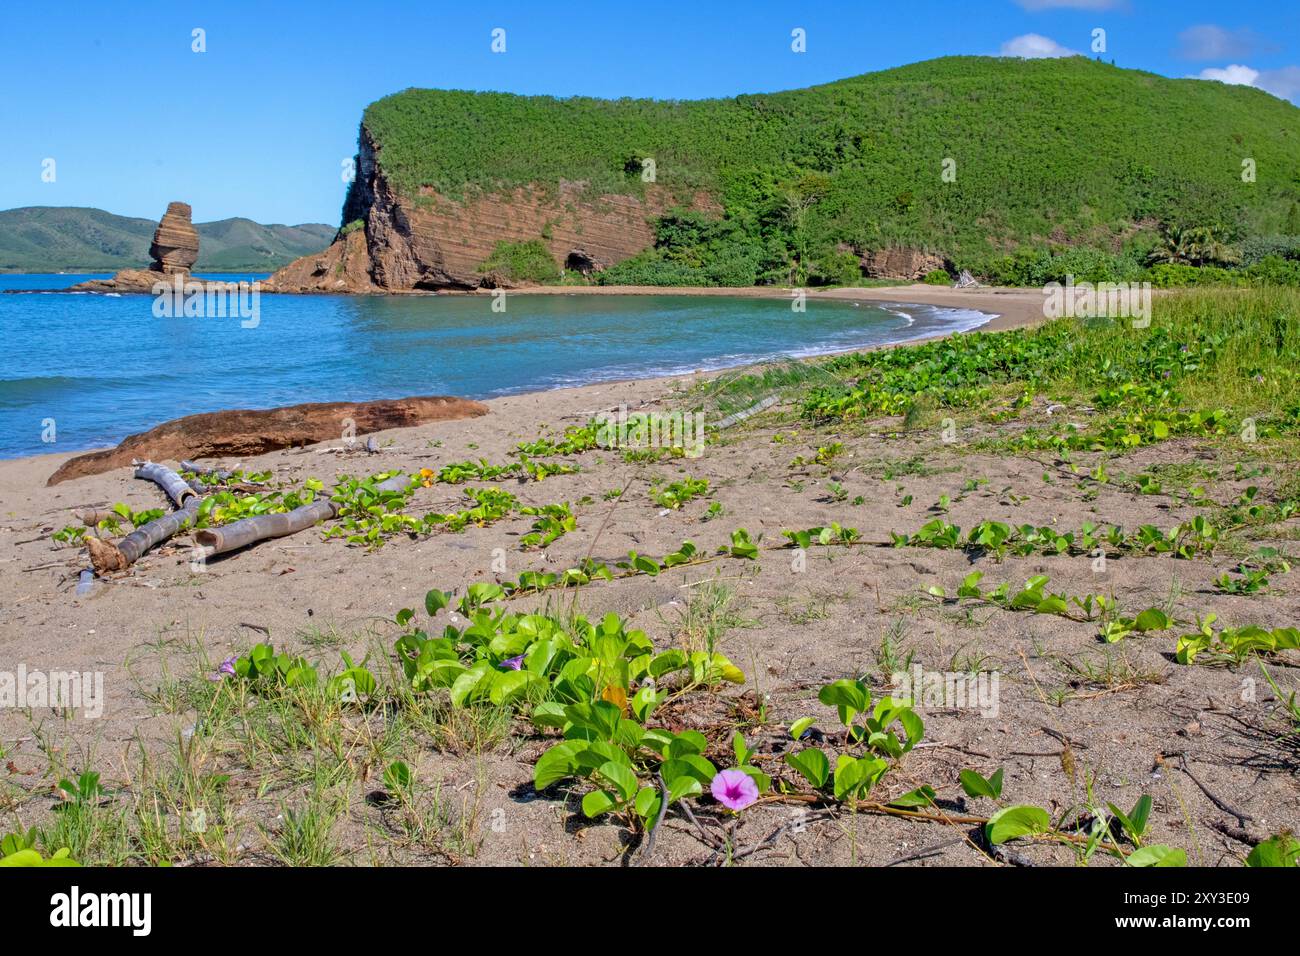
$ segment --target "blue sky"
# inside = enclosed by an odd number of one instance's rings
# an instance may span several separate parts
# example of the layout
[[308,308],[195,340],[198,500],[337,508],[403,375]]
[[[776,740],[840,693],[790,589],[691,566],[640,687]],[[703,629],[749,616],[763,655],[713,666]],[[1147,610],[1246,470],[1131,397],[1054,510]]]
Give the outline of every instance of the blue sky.
[[[1300,4],[1293,0],[915,0],[709,3],[666,0],[550,4],[532,3],[356,2],[80,3],[9,1],[0,17],[0,206],[94,205],[121,214],[157,218],[174,198],[191,202],[197,222],[240,215],[267,222],[337,221],[344,188],[340,163],[354,152],[358,121],[366,103],[410,86],[500,90],[533,94],[690,98],[792,88],[949,54],[1038,55],[1091,51],[1094,28],[1106,30],[1106,60],[1171,76],[1204,76],[1251,84],[1300,103]],[[791,30],[806,30],[806,53],[791,52]],[[493,28],[505,29],[505,53],[491,52]],[[193,52],[193,30],[203,29],[206,52]],[[42,181],[47,158],[55,161],[53,182]]]

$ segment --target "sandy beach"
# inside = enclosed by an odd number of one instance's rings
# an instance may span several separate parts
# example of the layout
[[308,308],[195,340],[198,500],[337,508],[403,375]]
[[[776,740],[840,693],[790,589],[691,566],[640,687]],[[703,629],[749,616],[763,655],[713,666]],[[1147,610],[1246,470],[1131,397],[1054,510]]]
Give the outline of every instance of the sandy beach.
[[[1196,514],[1188,503],[1164,496],[1135,496],[1110,485],[1091,497],[1077,495],[1061,467],[1039,457],[980,453],[976,439],[997,433],[996,423],[963,419],[958,442],[944,442],[937,424],[903,430],[899,418],[812,428],[791,406],[779,404],[719,434],[698,459],[633,460],[597,450],[572,458],[582,470],[527,482],[501,482],[525,505],[571,502],[578,527],[541,551],[520,549],[528,516],[412,540],[400,535],[372,552],[308,531],[193,566],[189,538],[179,538],[78,598],[74,590],[85,551],[51,541],[51,533],[75,522],[74,509],[125,503],[135,510],[166,506],[160,490],[124,469],[47,488],[43,481],[71,452],[0,462],[0,657],[14,665],[104,673],[103,717],[0,711],[0,735],[9,769],[8,809],[33,822],[48,811],[52,748],[69,768],[96,767],[112,787],[129,788],[141,749],[161,751],[202,717],[182,705],[178,687],[261,641],[334,667],[343,651],[383,671],[401,608],[420,608],[430,587],[463,594],[469,582],[513,579],[527,569],[564,570],[591,556],[612,564],[631,551],[662,556],[690,540],[709,553],[741,527],[766,546],[781,544],[781,531],[840,523],[857,527],[868,547],[812,550],[799,568],[785,551],[591,585],[562,601],[593,618],[617,611],[664,647],[680,639],[693,598],[704,587],[725,587],[732,618],[719,639],[748,681],[681,719],[702,729],[740,720],[763,745],[780,749],[781,725],[807,713],[823,714],[816,688],[848,674],[866,674],[881,687],[914,663],[942,671],[997,670],[1002,678],[1000,713],[985,720],[944,708],[925,713],[927,746],[907,766],[917,781],[1005,767],[1016,800],[1051,806],[1088,774],[1126,807],[1144,792],[1155,792],[1154,840],[1188,845],[1181,803],[1193,819],[1212,807],[1204,793],[1162,768],[1162,753],[1211,732],[1225,760],[1200,769],[1208,788],[1255,815],[1260,830],[1294,824],[1294,793],[1277,774],[1263,777],[1225,755],[1264,745],[1227,704],[1241,694],[1241,677],[1224,669],[1177,667],[1168,661],[1169,634],[1108,655],[1092,629],[1055,617],[957,611],[925,595],[931,585],[953,591],[973,566],[966,552],[888,548],[891,532],[910,532],[935,516],[934,502],[951,501],[943,517],[965,529],[985,519],[1073,528],[1091,520],[1166,526]],[[341,449],[338,442],[209,464],[268,472],[285,485],[400,469],[410,473],[464,460],[508,461],[516,445],[617,410],[672,412],[692,407],[703,384],[730,371],[591,386],[493,399],[489,416],[377,434],[379,453]],[[574,840],[563,801],[531,794],[528,782],[542,743],[523,734],[487,744],[420,750],[417,771],[455,794],[453,814],[473,845],[455,860],[468,863],[596,863],[617,861],[622,840],[616,827],[585,827]],[[1100,578],[1086,558],[1031,556],[979,561],[990,583],[1045,574],[1066,593],[1112,592],[1125,609],[1159,604],[1171,589],[1169,559],[1119,561]],[[882,864],[937,836],[923,821],[866,816],[815,829],[766,863]],[[1041,321],[1042,294],[1023,290],[959,291],[916,286],[812,292],[814,298],[925,303],[997,313],[987,330]],[[293,791],[267,768],[232,771],[232,862],[260,862],[258,828],[274,820]],[[418,848],[374,848],[364,774],[351,787],[337,830],[350,862],[420,861]],[[1169,442],[1133,453],[1125,470],[1208,459],[1189,442]],[[686,477],[709,480],[709,494],[672,511],[651,500],[652,489]],[[1179,588],[1201,590],[1236,561],[1227,554],[1177,567]],[[465,487],[437,483],[416,493],[412,511],[466,508]],[[674,826],[659,839],[666,860],[688,863],[701,852],[694,838]],[[1294,622],[1300,599],[1288,583],[1262,609],[1273,626]],[[1042,424],[1062,414],[1081,420],[1089,410],[1037,400],[1025,416]],[[988,863],[959,840],[937,852],[927,863]],[[1258,611],[1246,597],[1216,595],[1206,602],[1230,619]],[[776,805],[745,817],[750,838],[781,822],[788,809]],[[1216,497],[1238,494],[1250,481],[1228,476],[1209,488]],[[555,595],[509,601],[510,608],[558,607]],[[1210,863],[1228,838],[1201,830]],[[1068,850],[1042,846],[1040,862],[1069,863]],[[825,465],[815,462],[819,450],[838,441],[844,452]],[[580,294],[633,294],[653,290],[592,288]],[[1109,683],[1097,676],[1106,666],[1130,677]],[[671,290],[675,293],[734,295],[735,290]],[[558,287],[531,294],[576,294]]]
[[[825,299],[846,301],[911,303],[983,311],[996,316],[983,328],[987,332],[1042,322],[1044,297],[1040,291],[1031,289],[987,287],[959,289],[922,284],[855,288],[803,289],[808,299]],[[590,286],[532,286],[518,290],[509,290],[506,294],[549,295],[676,295],[737,298],[791,299],[793,289],[764,286],[737,288],[626,286]],[[483,289],[468,293],[440,292],[441,296],[461,294],[491,296],[494,291]]]

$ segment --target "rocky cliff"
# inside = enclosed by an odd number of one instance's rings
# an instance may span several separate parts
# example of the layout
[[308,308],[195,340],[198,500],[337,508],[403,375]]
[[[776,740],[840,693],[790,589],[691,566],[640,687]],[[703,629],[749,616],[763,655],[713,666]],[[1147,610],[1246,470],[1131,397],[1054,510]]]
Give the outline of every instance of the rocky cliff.
[[[592,195],[584,182],[537,183],[500,192],[476,191],[456,201],[425,185],[414,198],[397,193],[383,172],[379,149],[362,126],[356,176],[343,214],[348,224],[325,252],[300,258],[264,281],[263,291],[297,293],[355,293],[475,288],[502,284],[500,277],[478,272],[499,242],[524,242],[541,239],[560,267],[585,272],[614,264],[647,248],[655,241],[651,220],[681,203],[666,189],[650,184],[642,197],[628,194]],[[718,213],[720,207],[701,192],[688,204],[697,209]]]
[[[344,211],[343,246],[278,273],[270,286],[283,291],[405,290],[476,287],[550,275],[539,246],[559,265],[585,272],[616,265],[653,245],[653,252],[601,279],[661,285],[821,284],[855,281],[865,275],[915,280],[935,270],[1018,278],[1021,262],[1061,258],[1067,267],[1085,250],[1113,276],[1139,270],[1159,224],[1219,224],[1243,238],[1280,238],[1300,211],[1300,186],[1288,172],[1300,164],[1300,109],[1258,90],[1194,80],[1173,80],[1077,57],[1046,60],[954,56],[795,90],[702,100],[529,96],[481,91],[406,89],[369,104],[363,117],[357,171]],[[1248,152],[1261,174],[1249,190],[1222,171],[1237,169]],[[709,215],[663,215],[682,207],[709,211]]]

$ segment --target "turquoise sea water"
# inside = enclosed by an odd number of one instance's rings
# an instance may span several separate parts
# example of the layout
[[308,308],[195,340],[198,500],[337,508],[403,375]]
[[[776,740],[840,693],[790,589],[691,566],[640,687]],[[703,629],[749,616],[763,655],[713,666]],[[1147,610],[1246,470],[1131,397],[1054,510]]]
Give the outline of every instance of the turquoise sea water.
[[[57,293],[0,294],[0,458],[113,444],[124,437],[181,415],[236,407],[259,408],[305,402],[445,394],[474,398],[735,366],[778,357],[799,357],[976,328],[991,317],[982,313],[929,306],[808,301],[806,313],[793,312],[789,301],[664,295],[648,296],[508,295],[505,312],[493,312],[490,297],[440,296],[261,296],[257,327],[243,328],[239,318],[156,317],[151,296]],[[0,275],[0,290],[65,288],[93,275]],[[42,441],[53,418],[55,442]]]

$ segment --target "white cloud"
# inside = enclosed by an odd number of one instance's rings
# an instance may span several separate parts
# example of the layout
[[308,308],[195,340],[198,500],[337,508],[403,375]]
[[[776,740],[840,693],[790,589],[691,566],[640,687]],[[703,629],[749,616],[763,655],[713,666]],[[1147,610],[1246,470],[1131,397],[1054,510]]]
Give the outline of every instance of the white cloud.
[[1290,66],[1275,70],[1260,71],[1246,65],[1232,64],[1223,68],[1208,68],[1201,71],[1197,78],[1217,81],[1232,85],[1245,85],[1255,87],[1283,99],[1295,100],[1300,94],[1300,66]]
[[1259,37],[1252,30],[1244,29],[1230,31],[1217,25],[1205,24],[1191,27],[1179,34],[1179,56],[1191,60],[1222,60],[1245,57],[1255,52],[1263,46]]
[[1255,86],[1261,72],[1244,65],[1234,64],[1223,68],[1207,68],[1200,73],[1199,78],[1217,81],[1231,85],[1240,85]]
[[1001,47],[1001,55],[1006,56],[1028,58],[1050,58],[1080,55],[1075,51],[1061,45],[1052,39],[1035,33],[1029,33],[1014,38],[1003,43]]
[[1129,0],[1016,0],[1019,6],[1026,11],[1035,12],[1054,9],[1070,9],[1090,11],[1103,11],[1115,9],[1127,8]]

